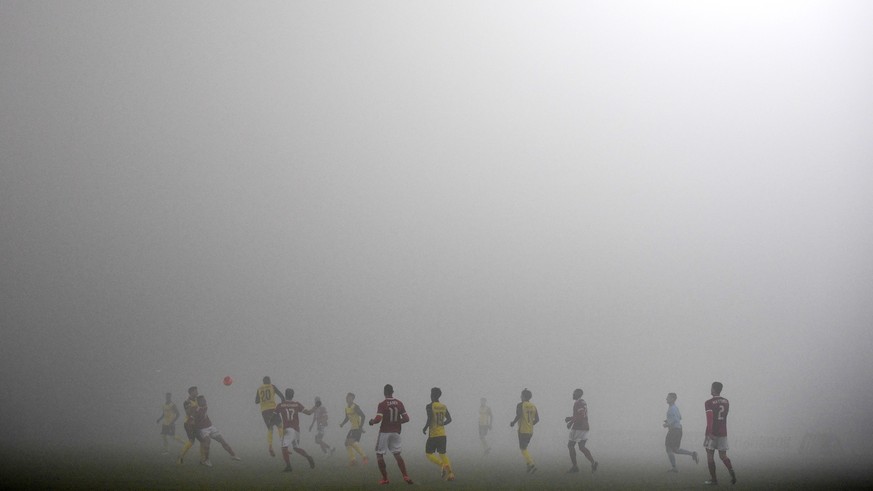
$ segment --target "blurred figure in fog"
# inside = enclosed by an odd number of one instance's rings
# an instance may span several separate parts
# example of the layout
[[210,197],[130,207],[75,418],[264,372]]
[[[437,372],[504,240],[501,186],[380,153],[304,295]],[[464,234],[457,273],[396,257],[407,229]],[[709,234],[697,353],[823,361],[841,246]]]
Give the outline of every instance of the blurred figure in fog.
[[490,407],[488,406],[485,398],[481,398],[480,402],[478,426],[479,428],[479,436],[484,455],[487,455],[491,449],[486,440],[486,435],[492,428],[492,412]]
[[389,484],[384,456],[388,452],[392,453],[402,474],[403,480],[408,484],[414,484],[408,475],[404,460],[401,455],[402,445],[400,434],[402,425],[410,420],[402,402],[394,398],[393,394],[394,390],[392,384],[385,384],[383,391],[385,398],[377,407],[377,413],[375,417],[369,420],[369,425],[381,424],[376,446],[377,464],[382,477],[379,484]]
[[283,459],[286,463],[285,472],[291,472],[292,468],[290,462],[290,453],[289,446],[295,452],[307,459],[310,468],[315,468],[315,461],[306,451],[299,447],[299,414],[302,413],[307,415],[312,414],[314,409],[307,410],[301,403],[293,400],[294,394],[294,390],[290,388],[286,388],[284,400],[276,406],[276,413],[280,416],[284,433],[282,439],[282,453]]
[[332,447],[323,440],[326,428],[328,424],[328,414],[326,409],[321,400],[319,396],[315,397],[312,421],[309,428],[310,433],[315,424],[317,432],[315,439],[316,442],[320,447],[323,453],[328,454],[332,456],[336,449]]
[[[431,403],[426,406],[426,422],[421,432],[428,435],[425,448],[426,458],[441,468],[441,477],[450,481],[454,480],[455,476],[452,470],[450,460],[446,454],[447,446],[447,440],[445,428],[452,420],[449,412],[445,404],[442,404],[439,400],[442,394],[441,389],[435,387],[431,389]],[[440,456],[435,456],[436,452]]]
[[538,423],[539,419],[537,408],[530,400],[532,397],[532,392],[526,388],[521,391],[521,402],[518,403],[516,409],[516,417],[510,424],[511,428],[518,422],[518,435],[519,447],[526,463],[526,469],[527,473],[534,473],[537,469],[533,459],[527,449],[533,434],[534,425]]
[[276,399],[283,403],[284,399],[278,388],[272,383],[269,376],[265,376],[262,381],[262,385],[257,389],[255,403],[260,405],[263,420],[267,428],[268,451],[270,455],[274,457],[275,453],[273,449],[273,427],[276,427],[281,440],[283,433],[283,428],[278,415],[275,411],[277,404]]
[[667,395],[666,400],[668,407],[667,413],[663,425],[668,431],[665,440],[666,451],[672,468],[667,472],[678,472],[676,465],[676,461],[675,454],[686,455],[690,455],[695,463],[699,462],[697,453],[682,449],[680,447],[683,434],[681,420],[681,415],[679,410],[675,403],[677,399],[677,394],[672,392]]
[[730,460],[726,454],[729,449],[726,422],[729,410],[729,401],[720,395],[724,385],[719,382],[713,382],[711,388],[712,398],[705,402],[706,425],[704,446],[707,452],[707,461],[711,479],[704,482],[708,485],[717,485],[716,466],[714,459],[716,449],[719,453],[719,457],[727,468],[731,477],[731,484],[736,484],[736,476]]
[[156,423],[162,423],[162,427],[161,434],[163,442],[163,454],[169,453],[169,442],[168,437],[172,438],[179,443],[184,445],[185,441],[175,433],[175,424],[180,415],[177,407],[172,400],[171,393],[167,392],[165,395],[165,402],[162,406],[162,411],[161,416],[157,419]]
[[362,426],[365,416],[359,405],[354,402],[355,394],[349,392],[346,397],[345,419],[339,424],[341,429],[347,421],[350,423],[350,429],[346,437],[345,446],[347,450],[349,461],[349,466],[353,466],[357,465],[355,453],[359,454],[362,459],[362,464],[368,464],[368,460],[359,443],[364,430]]
[[195,385],[188,388],[188,396],[183,403],[183,409],[185,413],[185,420],[183,424],[186,433],[187,439],[180,452],[178,463],[183,464],[186,455],[189,449],[193,446],[195,439],[201,442],[200,448],[201,460],[204,460],[204,447],[203,442],[198,433],[194,421],[195,411],[197,407],[198,389]]
[[232,460],[237,461],[241,460],[235,453],[219,431],[212,423],[207,414],[208,409],[205,396],[197,395],[197,406],[194,410],[194,427],[197,429],[203,448],[201,464],[208,467],[212,467],[212,463],[209,459],[210,443],[212,439],[220,443]]
[[586,446],[589,430],[588,414],[587,403],[582,399],[583,389],[575,389],[573,393],[574,404],[573,407],[573,415],[564,419],[570,431],[568,445],[569,452],[572,465],[568,473],[575,473],[579,472],[577,464],[576,452],[575,447],[578,445],[579,450],[591,464],[591,472],[593,473],[597,470],[598,464],[593,458]]

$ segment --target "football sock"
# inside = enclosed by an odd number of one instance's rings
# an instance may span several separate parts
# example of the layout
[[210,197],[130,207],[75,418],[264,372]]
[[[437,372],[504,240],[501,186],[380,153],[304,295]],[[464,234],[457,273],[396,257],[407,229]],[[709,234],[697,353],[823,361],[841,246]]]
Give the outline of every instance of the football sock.
[[361,457],[365,457],[365,454],[361,448],[359,443],[357,442],[355,442],[352,446],[355,450],[357,453],[361,455]]
[[300,448],[294,448],[294,451],[300,455],[305,457],[307,458],[309,457],[308,453],[304,450]]
[[716,480],[716,466],[714,461],[710,460],[709,462],[708,460],[708,466],[709,470],[712,480]]
[[443,463],[439,457],[438,457],[433,453],[426,453],[426,456],[428,460],[439,466],[443,466]]
[[587,448],[583,447],[581,451],[588,461],[593,464],[594,460],[590,452]]
[[673,452],[668,452],[668,457],[672,468],[675,468],[676,466],[676,461],[675,456]]
[[179,436],[177,435],[174,436],[175,441],[176,441],[184,445],[187,442]]
[[722,460],[724,464],[729,471],[732,471],[732,464],[729,458],[728,457],[724,457]]
[[525,449],[521,451],[525,461],[528,465],[534,465],[534,462],[532,458],[527,449]]
[[402,457],[399,453],[398,454],[394,454],[394,456],[397,462],[398,466],[401,471],[403,476],[407,476],[407,472],[404,459]]
[[268,439],[268,446],[271,447],[273,446],[273,433],[272,428],[268,428],[267,441]]
[[184,458],[184,457],[189,449],[193,446],[193,442],[189,440],[185,442],[181,450],[180,454],[180,458]]
[[386,465],[383,457],[381,454],[377,454],[377,464],[380,472],[383,478],[383,480],[387,480],[388,478]]
[[290,466],[290,453],[287,447],[283,447],[282,450],[282,456],[286,464]]
[[577,465],[577,461],[575,448],[570,446],[569,451],[570,459],[573,466],[574,467],[578,466]]
[[447,455],[446,454],[442,454],[441,456],[443,463],[447,468],[450,473],[452,472],[451,467],[451,463]]
[[353,447],[352,446],[348,446],[346,447],[350,463],[355,461],[355,451]]

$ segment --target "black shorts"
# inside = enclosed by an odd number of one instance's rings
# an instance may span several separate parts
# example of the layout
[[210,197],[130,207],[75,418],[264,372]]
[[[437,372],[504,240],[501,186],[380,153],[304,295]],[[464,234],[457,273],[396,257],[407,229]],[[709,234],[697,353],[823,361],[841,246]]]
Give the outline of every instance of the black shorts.
[[186,423],[183,425],[188,439],[189,441],[194,442],[197,438],[199,441],[199,436],[197,431],[192,424]]
[[532,433],[524,433],[518,432],[519,448],[523,450],[527,448],[532,437]]
[[161,435],[170,436],[175,436],[175,423],[167,425],[167,424],[162,425]]
[[425,453],[430,454],[436,452],[440,454],[445,454],[447,446],[447,436],[439,436],[437,437],[429,437],[426,442]]
[[681,428],[672,428],[672,427],[668,429],[668,432],[665,438],[665,445],[666,449],[675,451],[679,449],[681,442],[683,433]]
[[349,441],[360,442],[360,441],[362,434],[362,430],[360,429],[350,429],[346,437],[347,441]]
[[270,409],[262,411],[262,416],[265,424],[269,429],[273,426],[281,426],[281,421],[280,416],[276,413],[274,409]]

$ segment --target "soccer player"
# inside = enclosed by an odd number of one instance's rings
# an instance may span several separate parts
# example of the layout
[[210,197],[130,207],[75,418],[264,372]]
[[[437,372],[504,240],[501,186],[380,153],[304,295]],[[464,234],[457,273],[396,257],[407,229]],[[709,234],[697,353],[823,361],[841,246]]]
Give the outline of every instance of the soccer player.
[[402,424],[410,420],[402,402],[393,397],[393,385],[385,384],[383,391],[385,398],[377,407],[377,413],[375,417],[369,420],[369,425],[381,424],[377,442],[376,449],[378,467],[382,476],[381,484],[389,484],[386,466],[384,459],[384,454],[389,451],[393,454],[400,470],[404,481],[409,484],[414,484],[407,473],[405,462],[401,455],[401,439],[400,435]]
[[256,394],[255,403],[260,405],[262,416],[267,429],[268,448],[270,456],[275,457],[273,446],[273,427],[276,426],[281,439],[283,430],[280,423],[279,418],[275,411],[277,397],[280,401],[284,401],[282,394],[276,386],[272,384],[269,375],[263,378],[263,383],[258,389]]
[[[426,406],[426,413],[427,417],[426,422],[422,430],[423,434],[428,434],[425,449],[427,459],[441,468],[441,474],[443,478],[450,481],[454,480],[455,476],[452,470],[450,461],[446,454],[447,440],[445,428],[452,420],[449,412],[446,406],[439,401],[442,393],[440,388],[435,387],[431,389],[431,403]],[[439,457],[433,454],[439,452]]]
[[491,449],[486,440],[487,432],[492,429],[492,413],[491,408],[487,406],[487,402],[485,398],[480,398],[479,419],[479,436],[482,446],[484,455],[487,455]]
[[368,460],[359,443],[363,432],[364,432],[362,425],[365,419],[365,415],[358,405],[354,402],[355,394],[349,392],[346,397],[345,419],[339,425],[341,429],[347,421],[350,423],[350,429],[346,437],[345,444],[349,458],[349,466],[353,466],[357,465],[355,451],[361,456],[363,465],[368,465]]
[[200,448],[201,460],[204,460],[204,445],[195,426],[194,418],[197,407],[198,389],[195,385],[188,388],[188,398],[183,403],[183,409],[185,413],[185,419],[183,426],[186,432],[187,439],[180,452],[178,463],[183,464],[186,455],[189,449],[193,446],[195,439],[200,441]]
[[202,453],[203,457],[200,463],[205,466],[212,467],[212,463],[209,459],[210,441],[214,440],[220,443],[232,460],[237,461],[241,460],[234,452],[230,446],[225,440],[220,432],[212,423],[207,414],[208,408],[204,395],[197,395],[197,406],[194,410],[194,426],[197,430],[204,449]]
[[532,473],[536,472],[536,467],[533,459],[527,449],[529,443],[532,438],[534,425],[539,422],[538,412],[536,406],[530,402],[532,395],[531,391],[526,388],[521,391],[521,402],[517,404],[516,411],[516,417],[510,424],[511,428],[518,422],[518,435],[519,447],[527,466],[527,473]]
[[668,410],[662,427],[669,428],[665,440],[666,451],[672,468],[668,472],[677,472],[675,454],[686,455],[690,455],[695,463],[699,462],[697,452],[688,451],[680,448],[683,433],[681,421],[681,415],[679,410],[675,403],[678,394],[670,392],[665,399],[668,405]]
[[320,397],[316,396],[315,399],[313,417],[309,429],[311,433],[313,426],[317,424],[317,433],[315,439],[316,443],[318,443],[323,453],[329,453],[331,457],[335,451],[335,449],[323,441],[325,430],[328,424],[328,416],[326,408],[322,404]]
[[720,458],[728,470],[731,477],[731,484],[736,484],[736,477],[730,460],[726,454],[729,449],[726,422],[729,409],[729,401],[720,395],[724,385],[719,382],[712,382],[711,391],[712,398],[705,402],[706,425],[704,446],[707,452],[707,461],[711,479],[704,482],[708,485],[717,485],[716,466],[714,459],[714,454],[717,449]]
[[168,437],[172,437],[176,441],[184,445],[185,441],[175,433],[175,424],[180,415],[177,407],[172,400],[171,392],[165,393],[165,402],[162,406],[162,411],[161,416],[157,419],[156,423],[163,423],[161,433],[163,444],[163,454],[169,453],[169,442]]
[[573,407],[573,415],[564,419],[567,425],[570,430],[568,446],[572,466],[567,473],[578,473],[579,469],[577,465],[576,451],[575,448],[577,444],[579,449],[591,464],[591,470],[593,474],[596,470],[599,464],[593,458],[586,446],[589,430],[588,413],[587,404],[582,398],[583,390],[578,388],[573,391],[574,406]]
[[307,410],[301,403],[293,400],[294,394],[294,390],[288,387],[285,392],[285,396],[282,402],[276,406],[276,412],[280,417],[284,432],[282,438],[282,455],[286,465],[284,472],[292,472],[289,446],[297,453],[307,459],[310,468],[315,468],[315,461],[306,451],[299,447],[299,414],[302,413],[308,415],[313,413],[312,409]]

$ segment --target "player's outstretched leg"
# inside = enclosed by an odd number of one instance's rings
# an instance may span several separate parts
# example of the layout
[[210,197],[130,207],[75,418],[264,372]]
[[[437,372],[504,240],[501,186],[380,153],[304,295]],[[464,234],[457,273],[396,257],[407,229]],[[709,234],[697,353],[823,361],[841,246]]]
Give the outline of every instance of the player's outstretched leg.
[[383,454],[377,453],[377,465],[383,479],[378,484],[389,484],[389,480],[387,474],[387,467],[384,458]]
[[401,471],[403,480],[408,484],[413,484],[413,482],[407,473],[405,462],[400,453],[399,452],[393,454],[400,470]]
[[288,448],[283,446],[281,450],[282,450],[282,456],[284,461],[286,465],[283,472],[290,472],[292,471],[292,467],[290,461],[290,452]]
[[311,469],[315,467],[315,462],[313,458],[304,450],[298,447],[294,447],[294,451],[302,456],[307,459],[307,460]]

